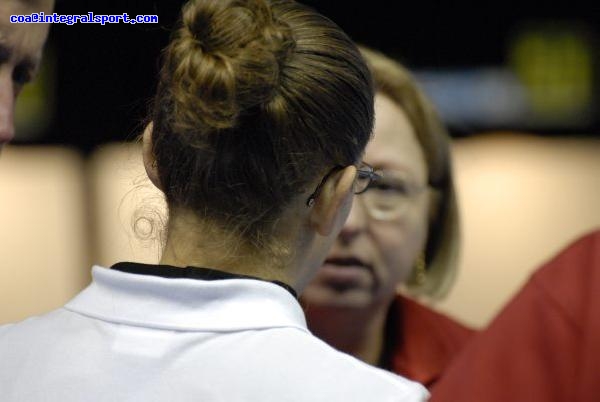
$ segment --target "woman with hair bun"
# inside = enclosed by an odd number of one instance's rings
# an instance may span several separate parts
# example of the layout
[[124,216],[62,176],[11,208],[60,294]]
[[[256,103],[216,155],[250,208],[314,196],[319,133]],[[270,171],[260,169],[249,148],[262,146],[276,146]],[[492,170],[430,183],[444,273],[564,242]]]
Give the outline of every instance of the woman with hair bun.
[[181,21],[165,51],[151,118],[143,136],[144,163],[150,180],[165,194],[169,212],[165,248],[159,265],[122,262],[108,268],[94,266],[92,284],[62,308],[17,324],[0,327],[0,388],[3,401],[386,401],[423,401],[428,395],[422,386],[366,364],[328,346],[309,333],[297,296],[318,269],[350,210],[353,194],[363,192],[377,175],[360,160],[373,125],[373,92],[368,68],[351,40],[330,20],[291,0],[197,0],[183,6]]

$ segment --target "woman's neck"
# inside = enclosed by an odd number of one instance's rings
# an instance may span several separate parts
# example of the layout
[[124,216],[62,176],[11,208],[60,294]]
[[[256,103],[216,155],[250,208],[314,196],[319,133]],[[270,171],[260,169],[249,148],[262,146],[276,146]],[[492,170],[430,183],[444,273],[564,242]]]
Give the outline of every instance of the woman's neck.
[[257,250],[251,247],[248,242],[230,233],[219,229],[214,225],[201,221],[192,214],[184,214],[179,212],[176,218],[170,221],[166,243],[160,261],[163,264],[179,267],[193,266],[211,268],[235,274],[247,275],[269,280],[275,280],[294,285],[294,270],[284,256],[272,255],[264,250]]
[[337,349],[349,354],[369,364],[377,366],[381,360],[384,347],[385,328],[388,306],[380,306],[368,309],[340,308],[332,308],[309,305],[306,309],[308,324],[311,331],[318,337]]

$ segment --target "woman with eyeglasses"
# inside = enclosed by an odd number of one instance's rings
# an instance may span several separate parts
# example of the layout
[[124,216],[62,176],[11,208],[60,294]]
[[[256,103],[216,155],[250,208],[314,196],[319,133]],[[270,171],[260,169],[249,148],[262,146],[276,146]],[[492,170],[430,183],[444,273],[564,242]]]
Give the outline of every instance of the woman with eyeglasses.
[[442,296],[451,284],[455,272],[458,241],[458,222],[450,162],[449,139],[437,115],[406,69],[382,54],[366,49],[361,49],[373,74],[376,89],[374,138],[367,146],[363,160],[370,164],[379,176],[364,192],[356,197],[350,215],[317,275],[303,293],[302,298],[311,331],[330,344],[371,364],[395,372],[431,387],[470,336],[472,331],[406,296],[424,296],[431,299]]
[[359,164],[373,124],[373,90],[368,68],[353,42],[330,20],[291,0],[196,0],[184,5],[181,20],[165,50],[151,120],[143,136],[144,165],[151,181],[164,193],[169,211],[166,245],[159,265],[121,262],[109,268],[93,267],[93,283],[63,308],[16,325],[0,327],[0,391],[2,401],[321,401],[424,401],[428,394],[421,385],[370,366],[332,348],[308,332],[302,308],[296,298],[320,266],[351,208],[354,193],[364,191],[375,174]]

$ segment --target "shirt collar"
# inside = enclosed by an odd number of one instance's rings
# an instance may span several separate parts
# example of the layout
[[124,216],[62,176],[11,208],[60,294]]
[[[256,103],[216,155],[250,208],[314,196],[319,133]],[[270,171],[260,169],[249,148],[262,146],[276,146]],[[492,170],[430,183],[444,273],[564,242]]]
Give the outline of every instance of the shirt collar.
[[172,330],[221,332],[282,327],[294,327],[307,332],[304,314],[297,300],[281,286],[263,280],[246,278],[214,279],[209,280],[174,277],[165,278],[160,276],[134,273],[94,266],[92,270],[93,283],[65,306],[68,310],[99,319],[124,324]]
[[273,283],[282,287],[292,294],[293,298],[298,298],[296,291],[290,286],[283,282],[275,280],[266,280],[253,276],[231,273],[210,268],[205,268],[189,266],[185,268],[162,264],[157,265],[132,262],[120,262],[113,265],[111,269],[134,274],[159,276],[165,278],[183,278],[207,280],[236,279],[245,279],[262,280]]

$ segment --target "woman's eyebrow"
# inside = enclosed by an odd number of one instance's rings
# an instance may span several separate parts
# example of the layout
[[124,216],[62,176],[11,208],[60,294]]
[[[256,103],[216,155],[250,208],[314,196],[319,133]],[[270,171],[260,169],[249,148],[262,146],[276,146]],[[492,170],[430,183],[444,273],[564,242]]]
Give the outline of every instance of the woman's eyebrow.
[[404,163],[400,163],[396,161],[394,162],[383,160],[382,161],[378,161],[378,163],[374,163],[370,165],[376,170],[393,171],[402,171],[402,172],[406,171],[410,172],[410,167],[407,167]]
[[[41,54],[33,56],[27,55],[18,60],[18,64],[28,69],[36,71],[41,59]],[[14,53],[14,49],[2,42],[0,37],[0,64],[8,61]]]
[[[19,68],[22,71],[27,71],[29,76],[28,81],[33,79],[37,74],[39,69],[40,61],[41,61],[39,57],[32,57],[26,56],[21,59],[17,61],[15,68]],[[9,48],[0,44],[0,65],[7,63],[13,55],[12,54],[12,50]]]

